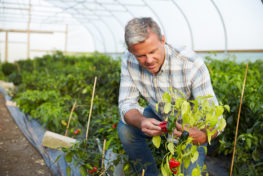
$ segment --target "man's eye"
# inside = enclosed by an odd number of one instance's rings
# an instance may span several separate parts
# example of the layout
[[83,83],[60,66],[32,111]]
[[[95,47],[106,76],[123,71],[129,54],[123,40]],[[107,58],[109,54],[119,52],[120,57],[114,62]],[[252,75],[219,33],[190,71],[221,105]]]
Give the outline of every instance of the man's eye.
[[141,59],[145,57],[145,55],[140,55],[142,56],[137,56],[138,59]]

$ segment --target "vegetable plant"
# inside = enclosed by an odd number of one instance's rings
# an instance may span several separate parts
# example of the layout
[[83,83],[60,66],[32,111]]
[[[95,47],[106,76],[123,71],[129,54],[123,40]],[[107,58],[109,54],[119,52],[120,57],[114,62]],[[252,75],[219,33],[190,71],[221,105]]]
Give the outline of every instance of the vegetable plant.
[[[163,158],[161,165],[161,169],[162,175],[167,176],[172,174],[176,174],[181,176],[184,175],[184,169],[188,169],[190,162],[193,163],[197,161],[199,154],[197,149],[197,145],[193,145],[193,139],[190,137],[183,139],[181,135],[179,142],[177,139],[177,145],[174,144],[175,138],[173,135],[173,131],[176,127],[176,124],[181,118],[182,122],[182,126],[183,130],[188,131],[189,128],[195,127],[201,130],[205,130],[207,135],[207,140],[210,145],[211,141],[211,137],[218,131],[222,131],[225,127],[226,123],[225,119],[222,116],[224,109],[230,110],[229,105],[215,105],[213,101],[211,101],[212,96],[210,95],[197,97],[195,100],[187,100],[182,92],[178,92],[170,87],[170,92],[164,93],[162,97],[163,101],[161,104],[163,104],[164,111],[167,116],[166,121],[162,122],[160,126],[164,132],[167,132],[169,137],[164,135],[165,141],[166,139],[165,146],[167,152]],[[161,141],[161,136],[156,136],[152,138],[153,144],[159,149]],[[193,169],[192,174],[193,176],[200,175],[205,168],[205,165],[202,169],[197,164],[197,168]],[[156,106],[157,112],[161,103],[160,102]]]

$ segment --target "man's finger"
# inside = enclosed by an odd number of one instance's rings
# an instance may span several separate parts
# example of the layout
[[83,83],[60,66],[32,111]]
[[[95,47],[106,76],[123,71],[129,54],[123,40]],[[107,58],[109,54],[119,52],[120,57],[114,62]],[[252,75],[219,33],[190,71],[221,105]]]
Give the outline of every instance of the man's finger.
[[182,131],[182,125],[177,122],[176,121],[176,126],[177,130]]
[[155,119],[151,119],[151,126],[149,126],[149,129],[154,130],[161,131],[161,127],[158,126],[161,122]]
[[164,133],[158,130],[155,130],[143,129],[143,133],[144,133],[148,136],[154,136],[161,135]]
[[175,129],[174,130],[173,132],[174,136],[180,137],[182,133],[182,132]]
[[162,122],[155,119],[151,119],[151,122],[155,125],[157,126]]
[[152,130],[161,131],[161,127],[154,125],[152,125],[147,129]]

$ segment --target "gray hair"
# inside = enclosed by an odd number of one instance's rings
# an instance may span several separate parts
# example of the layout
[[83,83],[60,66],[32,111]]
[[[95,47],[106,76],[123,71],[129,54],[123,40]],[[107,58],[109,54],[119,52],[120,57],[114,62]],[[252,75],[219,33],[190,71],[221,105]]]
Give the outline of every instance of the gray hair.
[[162,36],[161,31],[159,26],[158,25],[152,18],[148,17],[144,17],[142,18],[135,18],[129,21],[125,27],[125,42],[128,48],[133,45],[145,41],[148,37],[150,33],[150,32],[154,32],[159,38],[161,42]]

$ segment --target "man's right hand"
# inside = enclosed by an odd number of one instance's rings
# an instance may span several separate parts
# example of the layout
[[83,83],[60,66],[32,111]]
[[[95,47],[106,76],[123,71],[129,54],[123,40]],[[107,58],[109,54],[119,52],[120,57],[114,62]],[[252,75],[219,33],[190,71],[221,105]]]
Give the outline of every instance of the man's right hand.
[[125,114],[125,120],[128,124],[141,129],[143,133],[144,133],[148,136],[155,136],[164,134],[164,133],[159,126],[158,126],[161,122],[153,118],[147,118],[142,115],[138,110],[134,109],[129,111]]
[[141,122],[141,128],[142,132],[146,134],[148,136],[155,136],[162,135],[164,133],[159,126],[158,126],[161,122],[153,118],[145,118],[145,116]]

